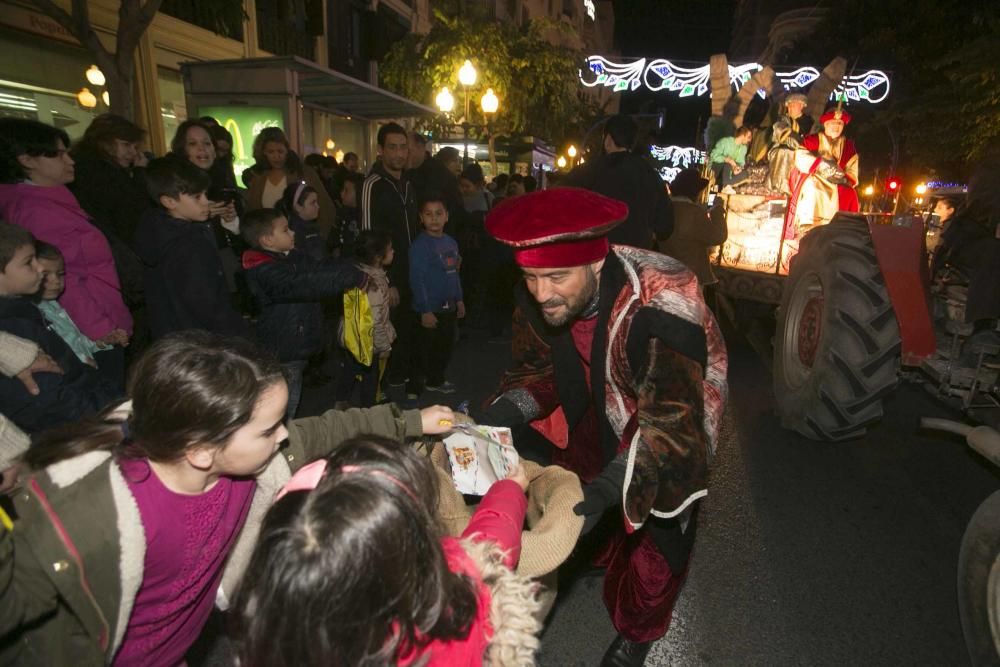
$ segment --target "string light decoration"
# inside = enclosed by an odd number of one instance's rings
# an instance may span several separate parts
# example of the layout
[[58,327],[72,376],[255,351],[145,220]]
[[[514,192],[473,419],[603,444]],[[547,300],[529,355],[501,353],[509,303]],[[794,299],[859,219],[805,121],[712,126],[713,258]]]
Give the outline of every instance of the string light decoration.
[[[710,93],[710,66],[685,67],[664,59],[639,59],[628,62],[613,62],[597,54],[587,57],[587,67],[580,70],[580,81],[585,87],[610,86],[614,92],[634,91],[643,86],[654,92],[664,90],[675,93],[680,97],[703,96]],[[877,104],[887,98],[891,83],[887,74],[879,70],[871,70],[862,74],[845,76],[831,95],[831,99]],[[800,67],[786,72],[776,72],[775,76],[785,90],[800,89],[808,86],[820,77],[820,71],[812,67]],[[757,63],[728,66],[730,82],[737,91],[763,66]],[[756,92],[762,99],[766,95],[762,89]]]
[[655,161],[669,163],[658,168],[658,173],[665,182],[671,183],[680,171],[693,165],[702,164],[707,160],[705,152],[693,147],[672,146],[663,146],[651,145],[650,150],[651,155]]

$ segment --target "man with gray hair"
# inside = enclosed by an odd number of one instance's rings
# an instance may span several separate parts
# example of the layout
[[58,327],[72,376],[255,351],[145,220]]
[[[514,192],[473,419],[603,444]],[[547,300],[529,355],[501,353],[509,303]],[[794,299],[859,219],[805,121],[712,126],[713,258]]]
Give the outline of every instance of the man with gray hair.
[[789,177],[794,161],[795,150],[801,146],[804,136],[811,130],[812,118],[803,115],[807,104],[806,95],[794,93],[787,96],[783,104],[784,111],[772,127],[771,144],[767,154],[768,162],[768,189],[791,196]]

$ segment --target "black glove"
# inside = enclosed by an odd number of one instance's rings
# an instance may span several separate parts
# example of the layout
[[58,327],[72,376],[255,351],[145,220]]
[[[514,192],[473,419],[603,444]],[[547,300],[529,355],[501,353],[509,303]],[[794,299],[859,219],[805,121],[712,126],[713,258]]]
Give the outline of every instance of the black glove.
[[477,424],[492,426],[511,427],[517,426],[524,423],[525,419],[519,408],[513,402],[501,397],[481,411],[477,411],[470,414]]
[[583,489],[584,499],[574,507],[574,513],[585,518],[582,534],[588,533],[595,527],[606,510],[621,503],[627,465],[625,457],[621,456],[614,459],[605,469],[602,473]]

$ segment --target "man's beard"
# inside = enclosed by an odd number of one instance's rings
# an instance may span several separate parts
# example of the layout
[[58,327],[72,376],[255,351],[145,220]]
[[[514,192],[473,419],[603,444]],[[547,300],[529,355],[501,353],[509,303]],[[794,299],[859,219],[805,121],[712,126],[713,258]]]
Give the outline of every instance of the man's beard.
[[[558,327],[564,326],[570,323],[586,310],[596,296],[598,288],[598,282],[596,274],[592,269],[588,267],[585,284],[581,292],[574,296],[568,298],[554,297],[538,305],[543,309],[541,313],[546,323],[551,326]],[[565,306],[565,309],[553,315],[546,314],[544,307]]]

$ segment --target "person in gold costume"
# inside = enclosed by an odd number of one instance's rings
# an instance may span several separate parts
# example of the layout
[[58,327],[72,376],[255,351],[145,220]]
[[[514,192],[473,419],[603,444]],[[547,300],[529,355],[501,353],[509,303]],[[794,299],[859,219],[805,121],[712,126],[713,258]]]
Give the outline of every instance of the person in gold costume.
[[795,163],[789,179],[791,190],[787,217],[791,230],[786,228],[786,238],[796,238],[803,227],[808,228],[816,225],[829,223],[838,211],[856,212],[860,210],[856,188],[858,181],[858,156],[853,141],[843,136],[844,129],[851,119],[850,113],[838,107],[827,111],[820,118],[824,132],[806,137],[795,155]]
[[772,126],[771,143],[767,153],[768,165],[768,186],[771,191],[790,195],[789,177],[794,163],[794,156],[796,149],[800,148],[804,137],[811,128],[812,118],[803,115],[807,102],[806,96],[799,93],[793,93],[784,100],[784,112]]

